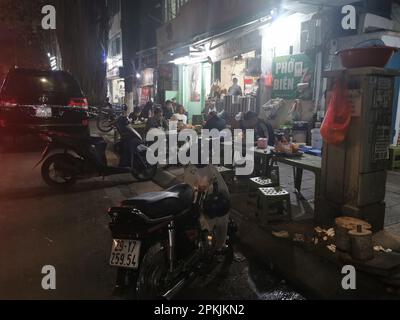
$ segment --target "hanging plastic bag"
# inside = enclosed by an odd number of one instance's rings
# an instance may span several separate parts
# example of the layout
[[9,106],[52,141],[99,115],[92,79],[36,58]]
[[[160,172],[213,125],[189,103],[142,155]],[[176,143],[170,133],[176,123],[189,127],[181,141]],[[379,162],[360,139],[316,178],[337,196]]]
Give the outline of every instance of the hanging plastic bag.
[[352,115],[351,106],[348,100],[348,90],[345,81],[341,80],[336,80],[331,100],[330,100],[327,113],[321,127],[321,134],[323,138],[326,143],[336,145],[342,143],[346,138],[350,124]]

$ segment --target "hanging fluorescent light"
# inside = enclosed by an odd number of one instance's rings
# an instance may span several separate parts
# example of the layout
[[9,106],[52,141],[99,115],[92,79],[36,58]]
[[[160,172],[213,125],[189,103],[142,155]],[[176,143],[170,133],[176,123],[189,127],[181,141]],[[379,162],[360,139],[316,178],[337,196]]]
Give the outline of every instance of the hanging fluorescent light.
[[174,60],[171,62],[174,63],[175,65],[179,65],[190,64],[190,60],[191,60],[189,56],[183,56],[185,57],[181,57]]
[[176,59],[172,61],[170,61],[176,65],[187,65],[200,63],[204,62],[209,61],[209,56],[205,55],[200,55],[202,56],[186,56],[179,58]]

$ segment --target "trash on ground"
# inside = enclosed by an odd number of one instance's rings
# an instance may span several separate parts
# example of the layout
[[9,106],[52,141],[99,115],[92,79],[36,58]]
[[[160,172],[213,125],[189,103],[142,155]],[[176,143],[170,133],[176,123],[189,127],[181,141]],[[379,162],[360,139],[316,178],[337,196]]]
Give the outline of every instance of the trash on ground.
[[295,242],[305,242],[305,236],[302,234],[295,234],[293,240]]
[[386,249],[382,246],[374,246],[374,251],[380,252],[391,253],[392,251],[393,250],[389,248],[387,249]]
[[314,228],[314,229],[317,234],[318,235],[322,237],[327,237],[331,238],[335,236],[335,230],[332,228],[331,228],[327,230],[322,228],[318,226],[319,227]]
[[278,238],[286,238],[286,239],[290,237],[289,233],[286,231],[281,231],[279,232],[272,232],[272,235]]
[[330,245],[329,246],[328,244],[327,249],[329,249],[331,252],[336,253],[336,245],[332,244]]

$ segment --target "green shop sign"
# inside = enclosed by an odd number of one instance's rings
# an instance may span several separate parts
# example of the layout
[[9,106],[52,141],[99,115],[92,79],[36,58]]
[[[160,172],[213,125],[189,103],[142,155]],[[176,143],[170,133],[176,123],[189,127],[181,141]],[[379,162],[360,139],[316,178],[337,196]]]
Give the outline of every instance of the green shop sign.
[[301,54],[298,55],[283,56],[274,58],[273,63],[273,90],[272,94],[273,98],[294,99],[312,100],[312,88],[314,69],[314,64],[307,55]]

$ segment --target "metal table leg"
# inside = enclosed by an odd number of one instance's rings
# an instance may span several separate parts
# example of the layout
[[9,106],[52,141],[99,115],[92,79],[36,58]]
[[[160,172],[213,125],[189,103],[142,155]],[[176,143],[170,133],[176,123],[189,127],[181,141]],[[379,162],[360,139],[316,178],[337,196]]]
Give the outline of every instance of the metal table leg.
[[293,167],[294,179],[294,184],[296,192],[300,200],[305,200],[304,196],[301,193],[302,180],[303,174],[303,168]]

